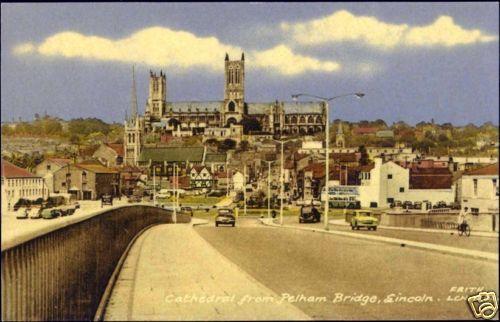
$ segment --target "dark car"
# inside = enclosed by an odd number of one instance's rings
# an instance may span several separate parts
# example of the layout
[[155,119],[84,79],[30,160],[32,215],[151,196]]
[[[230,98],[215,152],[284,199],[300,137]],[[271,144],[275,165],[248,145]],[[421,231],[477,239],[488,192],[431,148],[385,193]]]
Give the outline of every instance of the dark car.
[[300,212],[299,219],[299,223],[307,223],[307,222],[311,223],[320,222],[321,216],[320,212],[315,207],[311,206],[302,206]]
[[405,201],[402,206],[403,206],[404,209],[413,209],[413,205],[411,201]]
[[182,206],[180,209],[181,213],[189,214],[192,218],[193,214],[193,209],[191,207],[187,206]]
[[215,219],[215,226],[217,227],[220,225],[230,225],[234,227],[235,227],[235,217],[231,209],[221,209],[220,208],[219,213]]
[[419,210],[423,209],[422,208],[422,202],[417,201],[415,202],[414,203],[414,209]]

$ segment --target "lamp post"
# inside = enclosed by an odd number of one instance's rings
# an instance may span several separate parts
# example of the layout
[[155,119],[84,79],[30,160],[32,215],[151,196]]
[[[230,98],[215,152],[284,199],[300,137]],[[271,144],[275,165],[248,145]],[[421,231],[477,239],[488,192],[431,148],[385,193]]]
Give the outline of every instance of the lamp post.
[[268,218],[272,217],[271,216],[270,209],[270,198],[271,192],[270,194],[271,176],[271,164],[276,161],[273,160],[273,161],[262,160],[268,164],[268,185],[267,190],[268,190],[267,194],[268,204],[268,209],[267,214],[268,212]]
[[246,170],[247,166],[245,162],[244,167],[244,185],[244,191],[243,189],[244,197],[244,213],[245,217],[247,213],[247,205],[246,188],[247,183],[246,176]]
[[283,209],[284,189],[284,144],[288,142],[295,141],[298,139],[291,139],[287,140],[272,140],[281,144],[281,151],[280,172],[280,225],[283,225]]
[[359,93],[352,93],[344,94],[328,98],[303,93],[297,94],[293,94],[292,97],[293,100],[297,101],[300,96],[308,97],[320,100],[324,102],[326,111],[326,123],[325,130],[326,134],[325,139],[325,153],[326,157],[325,168],[325,204],[324,209],[325,207],[324,229],[329,230],[328,222],[329,202],[329,139],[329,102],[335,99],[348,96],[353,96],[361,98],[366,94],[358,92]]

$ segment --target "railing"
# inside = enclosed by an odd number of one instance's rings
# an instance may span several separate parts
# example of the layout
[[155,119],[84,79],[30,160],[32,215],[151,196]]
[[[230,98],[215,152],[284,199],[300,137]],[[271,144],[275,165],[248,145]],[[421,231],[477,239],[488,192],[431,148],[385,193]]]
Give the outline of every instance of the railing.
[[[136,234],[146,227],[160,223],[172,223],[171,211],[144,205],[135,205],[111,209],[70,225],[37,235],[30,239],[2,245],[1,262],[1,272],[2,320],[92,320],[109,279],[128,244]],[[177,222],[189,222],[191,217],[184,215],[177,215]]]

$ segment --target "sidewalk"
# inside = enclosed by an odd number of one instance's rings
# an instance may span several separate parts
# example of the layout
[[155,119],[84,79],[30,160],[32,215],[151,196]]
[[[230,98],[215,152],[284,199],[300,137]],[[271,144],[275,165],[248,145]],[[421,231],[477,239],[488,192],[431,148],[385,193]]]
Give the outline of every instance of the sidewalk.
[[499,257],[498,253],[485,252],[481,251],[465,249],[429,243],[420,242],[388,237],[369,235],[360,234],[349,232],[338,231],[332,230],[326,231],[322,229],[285,225],[281,226],[273,222],[272,219],[261,219],[261,222],[265,225],[281,228],[296,229],[329,234],[374,241],[400,245],[401,246],[410,247],[438,252],[466,257],[468,257],[485,260],[490,260],[498,262]]
[[195,220],[190,224],[164,225],[156,226],[148,230],[136,241],[126,259],[112,293],[104,316],[104,320],[277,320],[298,320],[310,319],[307,315],[291,304],[285,301],[281,302],[281,297],[254,279],[222,255],[211,246],[192,228],[193,224],[202,224],[202,220]]
[[[456,233],[456,230],[434,229],[415,228],[409,227],[396,227],[379,225],[378,227],[382,229],[399,230],[427,232],[430,233],[443,233],[445,234]],[[471,231],[471,236],[485,237],[489,237],[498,238],[500,233],[496,232],[491,232]],[[328,222],[333,225],[342,226],[351,226],[343,219],[335,219]]]

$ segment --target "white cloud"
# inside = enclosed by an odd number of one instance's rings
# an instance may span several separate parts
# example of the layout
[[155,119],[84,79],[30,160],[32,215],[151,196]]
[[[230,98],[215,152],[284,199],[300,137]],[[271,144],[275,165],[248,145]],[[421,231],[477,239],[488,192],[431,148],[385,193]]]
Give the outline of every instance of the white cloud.
[[251,56],[253,61],[249,62],[257,67],[274,69],[284,75],[295,75],[303,73],[307,71],[328,72],[333,72],[340,69],[340,64],[332,61],[323,61],[310,57],[299,55],[292,52],[292,50],[284,45],[279,45],[275,47],[261,52],[252,52]]
[[345,10],[341,10],[322,18],[300,23],[282,23],[280,27],[282,31],[291,33],[293,39],[303,45],[317,45],[348,41],[357,42],[382,49],[390,49],[400,46],[422,47],[433,46],[452,46],[494,41],[498,37],[485,34],[481,31],[476,29],[472,30],[465,29],[454,22],[452,17],[446,16],[439,16],[434,23],[424,26],[410,26],[406,24],[394,24],[383,22],[375,17],[363,16],[357,16]]
[[[71,59],[75,58],[100,61],[108,61],[128,63],[141,63],[152,66],[184,70],[194,67],[200,67],[219,72],[223,69],[223,59],[226,52],[232,57],[239,57],[243,49],[239,47],[222,43],[216,37],[200,37],[187,31],[178,31],[163,27],[150,27],[138,31],[125,38],[119,39],[112,39],[96,36],[86,35],[72,31],[66,31],[55,34],[47,38],[38,45],[30,43],[21,44],[13,48],[13,53],[17,55],[24,55],[34,53],[47,57],[55,57]],[[271,49],[262,51],[253,50],[247,53],[250,69],[254,68],[271,69],[284,75],[295,75],[310,71],[333,72],[341,66],[337,63],[329,61],[322,61],[314,58],[293,53],[291,49],[282,44]]]
[[454,23],[453,18],[446,16],[441,16],[432,24],[427,26],[411,28],[406,34],[404,40],[405,43],[410,46],[431,46],[440,45],[449,47],[459,45],[465,45],[480,42],[490,42],[496,40],[496,36],[486,35],[477,29],[471,30],[467,30]]
[[13,49],[13,53],[17,55],[21,55],[31,53],[35,51],[35,47],[33,43],[27,42],[28,43],[23,43],[14,47]]

